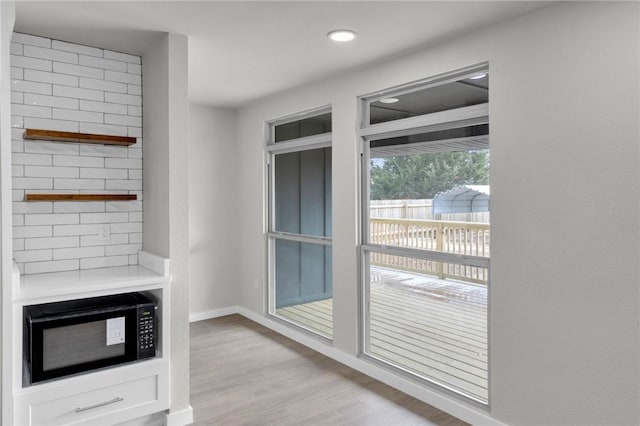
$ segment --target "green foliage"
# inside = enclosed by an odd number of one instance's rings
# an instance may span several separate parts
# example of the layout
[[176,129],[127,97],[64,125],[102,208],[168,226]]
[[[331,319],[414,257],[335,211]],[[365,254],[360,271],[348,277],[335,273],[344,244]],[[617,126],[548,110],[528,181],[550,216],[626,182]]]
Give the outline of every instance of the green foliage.
[[470,152],[453,152],[400,156],[388,157],[383,160],[371,160],[371,199],[432,199],[437,193],[450,190],[459,185],[482,184],[489,184],[489,156],[487,150]]

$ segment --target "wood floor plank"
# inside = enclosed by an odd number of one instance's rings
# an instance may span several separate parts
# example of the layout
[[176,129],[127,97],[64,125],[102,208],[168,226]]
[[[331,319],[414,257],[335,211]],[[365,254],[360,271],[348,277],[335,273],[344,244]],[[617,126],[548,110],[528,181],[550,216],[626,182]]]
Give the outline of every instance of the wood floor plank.
[[357,425],[368,426],[391,425],[428,425],[461,426],[465,423],[377,381],[372,379],[238,315],[191,323],[191,404],[194,409],[194,424],[198,426],[213,425]]
[[294,309],[307,313],[311,316],[318,319],[322,319],[327,326],[331,327],[333,321],[332,312],[330,312],[326,309],[320,306],[315,302],[288,307],[290,309]]
[[372,317],[392,324],[397,322],[412,325],[415,329],[428,334],[435,334],[443,337],[447,337],[453,340],[458,340],[467,344],[474,345],[481,347],[486,346],[486,338],[465,332],[441,323],[429,322],[427,320],[409,317],[404,317],[400,315],[395,315],[391,313],[386,309],[382,309],[376,306],[372,306],[370,310]]
[[474,335],[479,337],[486,336],[486,330],[480,323],[487,322],[479,320],[473,323],[468,320],[460,320],[458,316],[447,314],[443,314],[433,309],[426,303],[422,309],[416,308],[412,309],[397,303],[390,302],[379,295],[371,296],[371,306],[375,306],[408,318],[412,318],[433,324],[439,323],[451,328],[460,330],[467,334]]
[[440,371],[445,374],[480,386],[486,386],[487,373],[466,364],[464,369],[454,365],[455,359],[453,358],[442,356],[431,351],[423,350],[416,352],[416,348],[384,339],[380,339],[373,335],[370,340],[371,352],[376,355],[378,349],[382,349],[395,355],[390,359],[401,365],[405,364],[407,360],[427,364],[433,369]]
[[332,319],[327,317],[323,314],[313,309],[309,308],[308,304],[303,304],[305,305],[301,305],[278,309],[276,312],[279,314],[286,316],[289,314],[293,314],[312,320],[328,329],[332,329]]
[[481,318],[486,310],[486,306],[478,306],[461,302],[454,303],[425,294],[418,292],[397,289],[390,287],[379,287],[371,289],[373,293],[377,293],[384,294],[386,298],[401,303],[405,303],[409,306],[420,307],[426,304],[430,305],[444,313],[451,313],[472,318]]
[[390,298],[385,290],[376,289],[371,291],[370,302],[380,304],[386,306],[393,312],[398,312],[419,319],[427,315],[436,319],[440,318],[448,324],[452,326],[458,326],[468,331],[476,331],[482,335],[486,334],[486,311],[477,315],[471,316],[461,311],[457,311],[449,309],[442,309],[437,302],[426,300],[420,300],[420,297],[414,295],[408,294],[401,299]]
[[486,372],[487,368],[487,358],[486,354],[445,344],[434,339],[430,339],[427,337],[418,335],[418,337],[406,330],[395,328],[386,328],[378,325],[371,331],[371,335],[383,340],[397,344],[406,347],[414,347],[419,351],[432,351],[438,354],[470,365],[483,370]]
[[[470,317],[482,317],[484,312],[486,312],[486,306],[479,306],[460,302],[456,303],[450,303],[445,300],[432,299],[434,305],[443,311],[466,315]],[[377,291],[381,290],[391,299],[398,300],[402,302],[406,302],[410,305],[416,306],[420,306],[425,303],[425,299],[428,300],[429,296],[415,291],[412,298],[406,298],[413,293],[392,287],[386,287],[384,288],[374,288],[373,291]]]
[[417,280],[407,279],[386,279],[375,282],[371,281],[371,288],[381,287],[385,287],[404,291],[408,289],[414,292],[429,295],[442,301],[451,304],[457,304],[481,308],[486,307],[487,303],[486,299],[487,291],[486,287],[478,287],[472,284],[468,284],[456,283],[455,285],[443,284],[450,282],[445,280],[437,280],[438,282],[434,282],[431,280],[422,278]]
[[370,322],[386,324],[394,326],[401,325],[409,329],[414,330],[426,335],[426,331],[437,336],[441,336],[451,341],[459,341],[471,345],[482,347],[486,346],[486,335],[482,335],[475,333],[466,333],[462,332],[458,329],[450,327],[446,323],[430,316],[425,315],[421,320],[416,320],[414,316],[400,315],[394,315],[387,309],[381,308],[378,306],[373,306],[370,311]]
[[277,315],[281,316],[290,320],[294,322],[305,326],[320,333],[328,336],[332,336],[333,331],[331,326],[326,325],[322,320],[315,317],[311,317],[293,309],[287,308],[281,308],[276,311]]
[[[417,362],[408,358],[403,358],[403,362],[402,366],[414,371],[420,375],[426,377],[431,378],[441,383],[466,392],[474,396],[482,399],[486,399],[488,395],[486,387],[467,382],[451,375],[438,370],[420,362]],[[398,356],[394,352],[390,352],[384,349],[379,348],[377,353],[386,359],[393,359]]]
[[396,335],[400,335],[411,341],[421,342],[427,345],[434,345],[442,348],[450,352],[459,353],[467,356],[474,357],[478,354],[486,354],[487,345],[474,342],[471,343],[463,341],[445,333],[425,333],[424,330],[416,329],[412,323],[407,323],[388,321],[381,321],[375,318],[370,321],[369,327],[373,331],[384,333],[390,333]]

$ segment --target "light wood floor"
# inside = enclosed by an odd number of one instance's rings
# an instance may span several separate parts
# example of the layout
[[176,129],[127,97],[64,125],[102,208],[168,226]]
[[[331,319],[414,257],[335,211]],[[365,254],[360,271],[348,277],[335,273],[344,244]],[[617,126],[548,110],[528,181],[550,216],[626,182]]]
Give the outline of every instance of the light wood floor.
[[396,390],[238,315],[191,323],[191,399],[196,425],[329,425],[333,426],[348,425],[396,426],[403,425],[434,425],[461,426],[465,423]]
[[[482,401],[488,400],[487,293],[485,286],[435,278],[422,275],[376,267],[370,294],[369,323],[370,337],[368,353]],[[332,299],[277,309],[277,314],[328,336],[332,334]]]

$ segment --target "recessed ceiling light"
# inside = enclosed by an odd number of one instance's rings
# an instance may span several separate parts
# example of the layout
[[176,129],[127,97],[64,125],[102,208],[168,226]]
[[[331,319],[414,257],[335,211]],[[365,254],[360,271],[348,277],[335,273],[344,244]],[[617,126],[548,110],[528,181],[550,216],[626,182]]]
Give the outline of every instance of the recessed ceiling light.
[[379,100],[379,102],[386,104],[390,104],[395,103],[399,101],[399,100],[400,99],[391,97],[389,98],[384,98]]
[[487,75],[487,73],[483,73],[478,75],[468,78],[474,80],[481,79],[485,78]]
[[345,42],[352,41],[355,37],[355,32],[351,30],[339,29],[341,30],[334,30],[328,33],[327,35],[332,41],[339,42]]

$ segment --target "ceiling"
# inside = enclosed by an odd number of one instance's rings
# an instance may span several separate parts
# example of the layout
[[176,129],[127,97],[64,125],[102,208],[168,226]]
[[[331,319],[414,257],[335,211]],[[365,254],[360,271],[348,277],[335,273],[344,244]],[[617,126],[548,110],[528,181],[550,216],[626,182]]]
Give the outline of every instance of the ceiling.
[[[548,6],[551,2],[529,1],[350,1],[49,1],[18,1],[16,5],[16,31],[39,35],[82,44],[139,54],[162,32],[172,32],[189,36],[189,95],[192,102],[230,108],[238,107],[260,97],[353,69],[392,59],[446,39],[509,19]],[[354,29],[359,36],[350,44],[334,44],[327,39],[326,32],[338,28]]]

